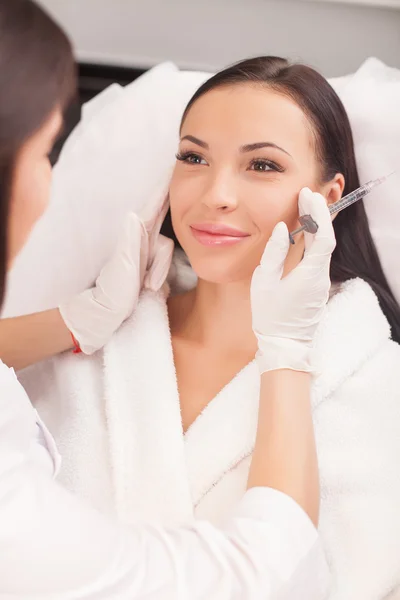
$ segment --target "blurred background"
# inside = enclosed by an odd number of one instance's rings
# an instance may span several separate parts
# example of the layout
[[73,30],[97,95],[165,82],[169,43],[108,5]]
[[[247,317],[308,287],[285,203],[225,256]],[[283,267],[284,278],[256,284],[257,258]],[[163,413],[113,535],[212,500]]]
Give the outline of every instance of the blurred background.
[[[79,63],[79,99],[68,115],[67,135],[79,118],[81,105],[113,82],[125,85],[153,66],[165,60],[171,60],[181,68],[213,72],[226,65],[246,57],[267,54],[279,55],[304,62],[316,68],[327,77],[341,76],[355,71],[368,56],[376,56],[391,66],[400,67],[400,0],[163,0],[38,0],[61,23],[71,36]],[[62,139],[53,156],[55,161],[62,144]]]

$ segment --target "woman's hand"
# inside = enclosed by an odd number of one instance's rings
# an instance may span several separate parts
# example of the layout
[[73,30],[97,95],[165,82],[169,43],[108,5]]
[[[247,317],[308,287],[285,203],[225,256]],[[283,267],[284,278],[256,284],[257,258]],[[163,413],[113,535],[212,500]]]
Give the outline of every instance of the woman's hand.
[[170,267],[174,246],[171,240],[159,234],[161,223],[164,216],[163,210],[153,222],[144,224],[134,212],[129,214],[116,250],[102,270],[94,287],[76,296],[59,307],[63,320],[78,342],[82,351],[89,355],[102,347],[136,307],[140,292],[143,287],[157,291],[161,288],[165,281]]
[[305,187],[299,194],[299,215],[310,214],[320,227],[315,235],[305,233],[305,254],[298,266],[285,277],[281,279],[290,243],[287,227],[283,222],[276,226],[266,247],[260,264],[254,272],[251,287],[251,299],[253,328],[258,340],[258,351],[256,357],[261,373],[278,369],[288,369],[308,372],[312,372],[311,349],[316,329],[329,296],[330,282],[329,274],[331,255],[335,247],[335,238],[330,215],[325,198]]

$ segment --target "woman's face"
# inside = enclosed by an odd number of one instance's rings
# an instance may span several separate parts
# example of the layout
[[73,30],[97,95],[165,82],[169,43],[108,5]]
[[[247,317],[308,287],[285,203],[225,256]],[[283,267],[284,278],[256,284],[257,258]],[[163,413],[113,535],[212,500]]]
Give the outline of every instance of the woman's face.
[[50,195],[51,175],[52,171],[49,156],[62,125],[62,115],[61,110],[57,109],[51,115],[42,127],[31,136],[24,144],[17,155],[12,185],[9,220],[9,232],[8,253],[10,266],[15,258],[26,242],[33,227],[44,212],[48,204]]
[[[310,125],[300,108],[289,98],[266,88],[247,84],[216,89],[204,95],[192,106],[182,127],[178,158],[170,186],[171,217],[175,233],[190,261],[194,270],[201,279],[218,283],[225,283],[249,279],[260,260],[266,244],[276,223],[283,220],[291,231],[297,226],[299,192],[305,185],[318,192],[319,168],[315,155],[313,136]],[[292,261],[292,268],[300,260],[304,246],[300,242],[290,250],[287,265]],[[228,227],[234,229],[231,236],[222,234],[230,233]]]

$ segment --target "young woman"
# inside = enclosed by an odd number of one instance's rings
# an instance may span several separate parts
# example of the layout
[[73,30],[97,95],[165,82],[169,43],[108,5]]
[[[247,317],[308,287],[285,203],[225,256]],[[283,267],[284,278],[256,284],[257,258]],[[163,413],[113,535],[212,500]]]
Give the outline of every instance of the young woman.
[[[276,223],[283,220],[291,231],[298,222],[298,193],[305,185],[323,195],[330,204],[359,185],[350,126],[343,105],[325,79],[312,69],[272,57],[262,57],[235,65],[207,81],[192,98],[183,117],[179,150],[169,192],[172,225],[198,279],[194,287],[177,294],[143,292],[135,312],[99,354],[90,357],[65,355],[23,377],[34,399],[54,432],[66,459],[62,481],[104,511],[115,515],[124,523],[155,518],[169,524],[204,517],[219,525],[245,490],[255,443],[260,396],[264,390],[259,366],[273,364],[308,371],[308,340],[312,337],[309,325],[322,317],[314,341],[313,359],[316,372],[311,392],[322,486],[320,529],[333,573],[332,599],[379,600],[400,584],[400,485],[398,463],[400,453],[399,348],[400,332],[400,312],[384,277],[361,201],[337,216],[334,223],[338,243],[331,264],[331,298],[323,315],[311,312],[312,298],[324,281],[308,281],[305,299],[296,299],[291,285],[305,249],[301,236],[289,250],[280,291],[263,283],[264,294],[257,299],[251,288],[251,278]],[[279,450],[283,467],[299,432],[309,428],[301,416]],[[273,441],[277,428],[273,409],[268,424],[268,438]],[[255,304],[263,317],[274,320],[266,329],[254,314]],[[294,393],[290,411],[299,409]],[[297,354],[299,345],[306,351],[303,359]],[[267,470],[271,455],[264,455]]]
[[[287,228],[281,223],[268,245],[252,286],[253,315],[259,341],[261,383],[259,433],[248,483],[249,489],[223,528],[218,529],[206,523],[190,523],[190,527],[164,530],[159,524],[135,527],[124,532],[51,481],[60,462],[52,437],[40,420],[12,371],[0,361],[0,594],[1,598],[39,599],[181,599],[308,598],[319,600],[325,597],[327,570],[315,527],[318,516],[319,497],[317,467],[309,397],[308,346],[325,303],[329,284],[329,264],[335,238],[324,199],[315,194],[305,193],[304,206],[320,224],[320,232],[310,241],[309,251],[289,282],[279,279],[288,244]],[[74,88],[74,66],[70,43],[56,24],[31,0],[0,0],[0,304],[3,296],[6,273],[48,203],[51,170],[47,156],[62,123],[62,110]],[[163,263],[153,271],[153,263],[141,266],[139,259],[153,243],[136,219],[132,216],[124,250],[116,254],[100,277],[103,284],[72,305],[85,306],[87,322],[95,319],[98,328],[109,333],[116,318],[108,319],[106,304],[100,312],[93,301],[109,294],[111,282],[128,285],[131,303],[143,280],[142,271],[147,272],[145,283],[156,288],[162,283]],[[307,330],[308,341],[292,338],[290,350],[278,360],[270,360],[268,334],[279,326],[279,313],[263,314],[264,287],[274,286],[277,298],[286,291],[294,302],[285,318],[297,323],[309,300],[311,307],[299,332]],[[289,441],[292,448],[282,457],[280,451]],[[309,276],[316,292],[309,298]],[[305,423],[300,432],[294,432],[295,423]],[[136,268],[124,270],[131,257]],[[268,434],[273,420],[273,435]]]

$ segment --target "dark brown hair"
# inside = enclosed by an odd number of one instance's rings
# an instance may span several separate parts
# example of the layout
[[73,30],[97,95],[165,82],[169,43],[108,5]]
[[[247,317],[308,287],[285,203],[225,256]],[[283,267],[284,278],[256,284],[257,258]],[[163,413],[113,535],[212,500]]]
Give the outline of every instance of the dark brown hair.
[[[265,86],[289,97],[298,104],[310,121],[314,133],[317,156],[321,164],[321,182],[328,182],[338,173],[344,174],[345,182],[344,196],[360,186],[357,169],[351,127],[343,104],[327,80],[312,68],[299,64],[290,64],[287,60],[276,57],[259,57],[243,61],[220,72],[205,82],[196,92],[187,105],[182,119],[183,123],[190,109],[196,101],[210,91],[220,87],[247,83]],[[334,223],[337,245],[332,257],[331,268],[331,280],[340,283],[356,277],[362,278],[371,286],[378,298],[381,307],[391,326],[393,339],[400,343],[400,309],[386,280],[370,230],[363,202],[359,201],[337,215]]]
[[7,235],[11,187],[16,157],[24,142],[42,126],[58,106],[63,110],[72,98],[76,87],[76,73],[71,44],[64,32],[43,9],[31,0],[0,0],[0,308],[4,297],[7,266]]

